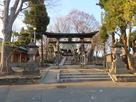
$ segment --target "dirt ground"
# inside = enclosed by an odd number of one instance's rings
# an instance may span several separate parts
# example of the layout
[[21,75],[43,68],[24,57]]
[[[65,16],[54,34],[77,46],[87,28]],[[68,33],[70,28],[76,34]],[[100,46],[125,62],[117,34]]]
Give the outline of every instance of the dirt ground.
[[13,68],[13,74],[9,75],[0,75],[0,85],[26,85],[35,84],[39,84],[41,80],[41,74],[45,72],[46,72],[46,67],[42,68],[40,68],[40,73],[42,73],[36,76],[31,75],[23,76],[22,73],[23,69],[19,68]]

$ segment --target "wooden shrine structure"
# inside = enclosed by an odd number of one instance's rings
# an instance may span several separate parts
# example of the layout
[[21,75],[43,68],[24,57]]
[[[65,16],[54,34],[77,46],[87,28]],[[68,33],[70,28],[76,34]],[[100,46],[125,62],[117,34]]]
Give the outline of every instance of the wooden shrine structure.
[[[57,40],[55,41],[49,41],[49,43],[53,43],[55,46],[56,61],[56,64],[59,65],[59,54],[60,48],[59,47],[60,43],[66,44],[70,44],[79,43],[82,45],[80,49],[81,50],[80,57],[80,61],[81,67],[84,67],[86,63],[86,59],[84,47],[84,43],[91,43],[91,41],[84,41],[84,38],[91,38],[99,31],[94,31],[96,32],[84,33],[55,33],[45,32],[44,35],[45,35],[49,38],[54,38]],[[72,41],[72,38],[80,38],[80,41]],[[61,38],[68,38],[68,41],[60,41]]]

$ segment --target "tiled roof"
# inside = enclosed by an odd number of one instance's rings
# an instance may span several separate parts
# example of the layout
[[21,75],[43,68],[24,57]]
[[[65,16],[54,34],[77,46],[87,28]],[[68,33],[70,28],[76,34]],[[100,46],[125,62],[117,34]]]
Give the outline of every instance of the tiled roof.
[[21,46],[18,48],[26,51],[28,51],[28,49],[24,47]]
[[71,38],[69,37],[76,38],[89,38],[93,37],[97,32],[98,34],[98,31],[93,31],[95,32],[85,33],[52,33],[46,32],[43,34],[50,38],[68,38],[66,37]]

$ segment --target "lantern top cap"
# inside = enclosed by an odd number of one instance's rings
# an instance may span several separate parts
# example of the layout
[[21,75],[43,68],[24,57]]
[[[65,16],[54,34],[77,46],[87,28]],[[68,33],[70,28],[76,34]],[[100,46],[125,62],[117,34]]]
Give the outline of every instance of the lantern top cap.
[[26,44],[27,47],[32,48],[38,48],[38,47],[34,42],[30,42],[27,46]]

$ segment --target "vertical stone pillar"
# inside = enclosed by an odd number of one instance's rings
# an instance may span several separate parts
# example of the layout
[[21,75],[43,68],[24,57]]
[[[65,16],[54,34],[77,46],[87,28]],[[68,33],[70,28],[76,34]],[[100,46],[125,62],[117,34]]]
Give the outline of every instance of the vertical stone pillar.
[[81,42],[81,53],[80,57],[81,55],[80,59],[80,63],[82,68],[84,68],[86,64],[86,58],[85,53],[84,49],[85,51],[84,47],[83,38],[80,38]]
[[59,69],[59,39],[57,37],[56,46],[56,53],[55,51],[56,57],[56,64],[58,67]]

